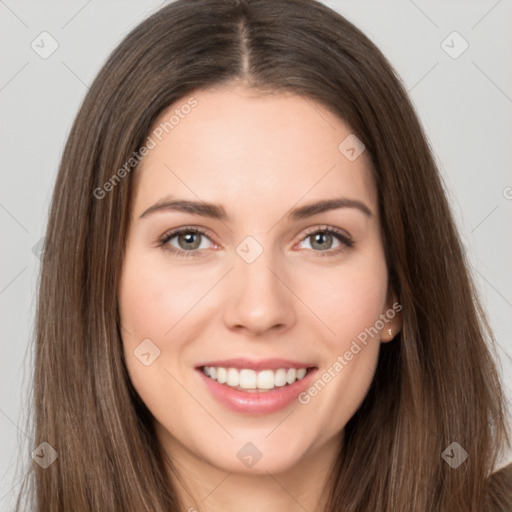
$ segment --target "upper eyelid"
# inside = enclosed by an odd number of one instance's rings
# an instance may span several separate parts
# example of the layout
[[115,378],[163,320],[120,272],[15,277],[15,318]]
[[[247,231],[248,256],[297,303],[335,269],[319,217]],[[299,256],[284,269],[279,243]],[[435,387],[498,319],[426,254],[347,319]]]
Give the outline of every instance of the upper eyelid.
[[192,226],[185,226],[171,229],[165,232],[160,238],[162,240],[168,240],[173,238],[183,233],[192,232],[196,231],[199,234],[208,238],[213,242],[212,238],[210,234],[210,231],[205,228],[199,228],[201,227],[190,225]]
[[340,235],[343,234],[347,238],[352,239],[352,236],[344,229],[324,224],[323,225],[319,225],[311,227],[312,228],[307,228],[304,234],[303,238],[317,232],[322,232],[326,231],[329,232],[333,232]]

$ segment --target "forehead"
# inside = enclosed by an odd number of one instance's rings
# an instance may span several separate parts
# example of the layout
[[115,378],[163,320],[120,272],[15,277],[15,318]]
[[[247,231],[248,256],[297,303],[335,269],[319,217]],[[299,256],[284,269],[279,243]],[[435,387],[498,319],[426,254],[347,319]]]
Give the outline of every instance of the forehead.
[[168,193],[225,204],[242,203],[258,211],[270,204],[293,204],[303,199],[307,201],[342,195],[363,200],[375,208],[376,195],[368,155],[364,152],[353,161],[343,152],[344,142],[354,136],[349,126],[340,118],[313,100],[292,94],[276,93],[264,96],[244,87],[225,87],[197,91],[178,101],[162,112],[149,133],[154,146],[144,158],[136,173],[136,209]]

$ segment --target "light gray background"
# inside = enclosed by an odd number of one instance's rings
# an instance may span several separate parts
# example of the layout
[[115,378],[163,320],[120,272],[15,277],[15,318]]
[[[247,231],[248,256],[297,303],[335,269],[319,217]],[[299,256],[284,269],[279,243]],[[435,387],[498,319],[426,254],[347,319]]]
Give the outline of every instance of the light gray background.
[[[162,5],[162,0],[116,0],[30,1],[0,0],[0,174],[0,227],[1,231],[0,280],[1,347],[0,356],[0,510],[10,510],[21,474],[15,474],[16,463],[30,456],[31,443],[25,432],[27,386],[30,376],[30,350],[39,262],[33,248],[44,235],[48,207],[61,153],[73,119],[88,88],[109,53],[133,27]],[[448,188],[452,204],[482,297],[499,345],[498,353],[509,400],[512,396],[512,175],[511,171],[512,95],[512,0],[451,1],[399,0],[325,1],[361,28],[381,49],[401,75],[428,135]],[[49,58],[43,60],[30,46],[43,31],[48,31],[60,46]],[[469,48],[455,60],[440,45],[455,30],[469,43]],[[445,41],[453,53],[461,49],[461,41],[452,36]],[[25,451],[20,453],[19,443],[26,443]]]

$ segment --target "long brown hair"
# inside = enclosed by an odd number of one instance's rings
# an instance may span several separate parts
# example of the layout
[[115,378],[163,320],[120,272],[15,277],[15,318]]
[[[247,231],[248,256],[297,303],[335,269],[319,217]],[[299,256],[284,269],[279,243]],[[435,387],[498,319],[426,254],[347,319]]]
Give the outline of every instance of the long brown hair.
[[[64,151],[52,199],[46,237],[47,248],[42,263],[35,330],[34,417],[34,447],[46,441],[60,454],[46,470],[34,463],[22,493],[39,512],[74,511],[175,511],[181,505],[166,475],[165,460],[153,430],[151,415],[132,387],[124,364],[117,299],[136,168],[128,168],[120,179],[111,179],[145,142],[156,118],[166,107],[198,90],[237,81],[260,92],[290,92],[320,103],[344,120],[367,147],[377,187],[383,238],[391,284],[402,306],[403,329],[393,342],[382,345],[374,381],[362,405],[346,426],[344,443],[329,483],[329,512],[476,511],[507,510],[512,500],[504,472],[492,476],[500,455],[511,444],[506,428],[506,404],[495,361],[494,340],[473,288],[441,180],[420,123],[396,73],[376,46],[345,18],[320,3],[312,0],[179,0],[164,7],[135,28],[113,52],[92,85],[75,120]],[[456,469],[443,460],[443,451],[455,442],[467,452],[468,458]]]

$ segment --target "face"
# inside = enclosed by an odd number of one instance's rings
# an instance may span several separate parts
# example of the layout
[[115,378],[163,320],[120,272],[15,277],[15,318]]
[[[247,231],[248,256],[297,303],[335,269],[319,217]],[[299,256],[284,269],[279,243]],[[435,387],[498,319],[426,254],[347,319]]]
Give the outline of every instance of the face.
[[[174,459],[240,473],[285,472],[311,461],[338,443],[344,428],[367,394],[376,366],[380,343],[390,341],[400,327],[398,309],[390,291],[378,215],[377,197],[367,154],[359,147],[346,123],[313,101],[289,94],[259,95],[247,89],[234,87],[199,91],[167,109],[155,125],[148,146],[153,146],[136,172],[135,191],[119,296],[119,303],[126,363],[133,385],[153,415],[160,440]],[[160,123],[168,121],[176,109],[180,113],[165,131]]]

